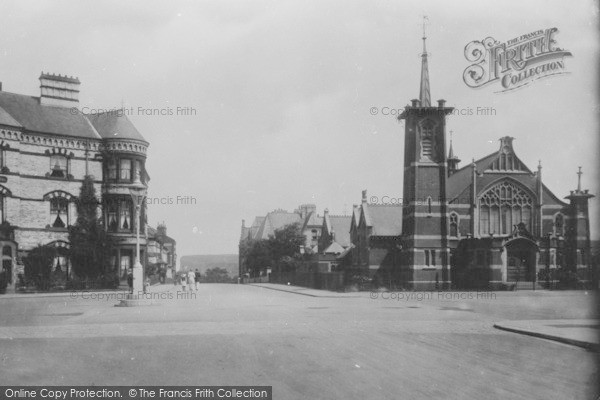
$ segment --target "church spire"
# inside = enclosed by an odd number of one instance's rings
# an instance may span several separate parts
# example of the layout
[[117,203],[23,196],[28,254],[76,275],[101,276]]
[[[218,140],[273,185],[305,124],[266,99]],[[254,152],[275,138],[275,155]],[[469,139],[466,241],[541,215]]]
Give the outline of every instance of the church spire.
[[423,16],[423,52],[421,56],[422,58],[420,89],[420,93],[419,98],[421,107],[430,107],[431,105],[430,90],[428,68],[428,64],[426,46],[426,33],[425,29],[426,25],[426,21],[428,20],[427,16]]
[[454,131],[450,130],[450,138],[449,151],[447,159],[448,169],[448,176],[452,175],[452,174],[458,170],[458,165],[461,160],[457,157],[454,155],[452,143],[452,136],[453,132]]

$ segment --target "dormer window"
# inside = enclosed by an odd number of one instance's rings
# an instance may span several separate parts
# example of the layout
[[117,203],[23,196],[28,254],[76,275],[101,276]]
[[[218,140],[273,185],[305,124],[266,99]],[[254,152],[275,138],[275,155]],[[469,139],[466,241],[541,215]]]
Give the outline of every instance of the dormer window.
[[67,175],[67,160],[65,156],[61,155],[52,155],[50,158],[50,176],[57,178],[65,178]]

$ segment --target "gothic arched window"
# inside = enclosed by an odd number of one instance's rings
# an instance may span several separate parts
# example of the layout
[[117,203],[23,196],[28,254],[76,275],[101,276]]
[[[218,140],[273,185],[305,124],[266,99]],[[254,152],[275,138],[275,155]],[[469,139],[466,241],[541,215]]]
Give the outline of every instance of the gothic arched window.
[[503,181],[493,186],[482,195],[479,200],[480,218],[480,224],[479,231],[481,235],[495,234],[498,235],[507,235],[511,234],[519,223],[523,223],[528,231],[532,231],[532,208],[534,203],[531,195],[526,191],[513,182],[507,181]]

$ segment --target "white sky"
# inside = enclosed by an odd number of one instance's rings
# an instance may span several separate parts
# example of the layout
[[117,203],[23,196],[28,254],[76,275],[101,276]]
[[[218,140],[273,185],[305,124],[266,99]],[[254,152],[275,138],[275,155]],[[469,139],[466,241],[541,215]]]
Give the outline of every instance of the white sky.
[[[151,178],[149,196],[155,198],[196,197],[196,205],[149,205],[150,224],[165,220],[169,234],[178,241],[178,255],[236,253],[242,217],[250,224],[253,218],[279,207],[291,211],[301,203],[316,203],[320,215],[326,207],[334,214],[350,213],[354,203],[360,202],[361,189],[368,189],[369,195],[402,197],[403,125],[392,116],[370,115],[370,107],[400,108],[419,95],[421,15],[429,15],[428,49],[432,100],[445,98],[450,106],[461,108],[494,107],[496,116],[451,116],[447,128],[454,131],[454,149],[463,164],[497,150],[500,136],[513,135],[516,154],[533,170],[541,158],[545,184],[561,198],[577,185],[576,167],[583,166],[583,186],[598,196],[598,21],[598,10],[594,2],[534,1],[424,1],[407,2],[391,1],[102,1],[3,1],[0,5],[0,77],[5,91],[39,96],[39,75],[41,71],[79,76],[81,82],[81,107],[163,108],[194,107],[196,116],[129,116],[150,144],[147,165]],[[474,90],[463,84],[462,73],[469,64],[463,55],[465,44],[491,36],[502,42],[530,32],[557,26],[557,45],[572,52],[574,57],[565,59],[568,75],[544,79],[515,92],[496,94],[498,84]],[[592,223],[598,220],[598,199],[591,200]]]

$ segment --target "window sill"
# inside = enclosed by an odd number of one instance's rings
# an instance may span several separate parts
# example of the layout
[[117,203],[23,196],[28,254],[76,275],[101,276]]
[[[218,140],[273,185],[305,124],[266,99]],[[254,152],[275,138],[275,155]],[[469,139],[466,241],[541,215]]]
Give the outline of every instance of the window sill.
[[51,173],[46,173],[45,176],[47,179],[61,181],[70,181],[74,180],[74,179],[73,175],[69,174],[66,175],[66,177],[63,177],[51,176]]
[[68,232],[69,228],[67,227],[61,228],[63,227],[53,227],[47,224],[45,228],[48,230],[56,232]]

